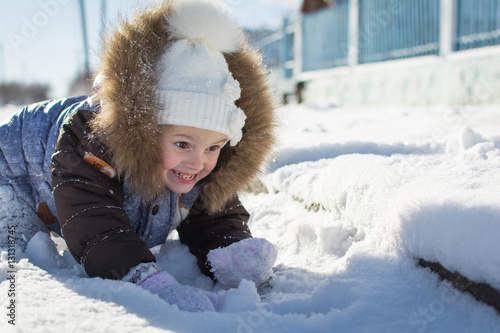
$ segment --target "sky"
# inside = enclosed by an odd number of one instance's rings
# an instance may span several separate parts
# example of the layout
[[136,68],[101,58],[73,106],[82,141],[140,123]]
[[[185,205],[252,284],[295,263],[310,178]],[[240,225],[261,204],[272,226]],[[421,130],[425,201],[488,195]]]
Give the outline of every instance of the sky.
[[[45,83],[51,85],[50,98],[66,97],[71,82],[78,72],[83,72],[85,60],[79,4],[79,0],[24,0],[20,1],[0,0],[1,11],[0,16],[0,82]],[[292,15],[298,11],[302,0],[221,0],[233,8],[242,26],[251,29],[266,28],[279,29],[283,16]],[[85,9],[91,68],[95,68],[98,59],[100,36],[103,26],[101,0],[85,0]],[[155,0],[106,0],[105,17],[106,26],[114,26],[119,15],[129,15],[138,7],[144,7],[155,3]]]

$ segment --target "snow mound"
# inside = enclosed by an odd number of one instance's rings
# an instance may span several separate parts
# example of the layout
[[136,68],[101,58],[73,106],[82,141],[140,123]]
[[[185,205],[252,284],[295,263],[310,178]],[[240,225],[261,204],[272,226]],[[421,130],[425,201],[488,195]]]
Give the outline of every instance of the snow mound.
[[[25,252],[16,252],[12,269],[7,248],[0,248],[0,295],[8,295],[11,288],[10,272],[15,271],[15,297],[0,297],[0,307],[6,310],[11,298],[17,302],[16,326],[9,324],[7,315],[0,317],[0,332],[87,332],[92,331],[143,332],[468,332],[498,332],[500,317],[494,309],[455,289],[429,270],[418,267],[418,258],[439,262],[447,269],[458,272],[477,282],[486,282],[500,290],[499,266],[500,202],[498,195],[500,180],[500,131],[491,120],[500,118],[499,107],[478,108],[463,118],[463,112],[453,111],[453,123],[448,111],[438,108],[403,109],[323,108],[304,106],[290,106],[282,109],[283,128],[275,161],[261,179],[263,192],[241,196],[242,202],[252,215],[249,224],[254,237],[266,238],[277,246],[279,253],[269,285],[257,286],[245,280],[237,288],[225,291],[201,274],[193,257],[173,234],[164,245],[152,249],[160,266],[184,284],[216,292],[222,300],[216,313],[191,313],[181,311],[140,287],[125,282],[88,278],[57,239],[38,232],[30,241]],[[1,219],[9,219],[10,206],[0,206]]]

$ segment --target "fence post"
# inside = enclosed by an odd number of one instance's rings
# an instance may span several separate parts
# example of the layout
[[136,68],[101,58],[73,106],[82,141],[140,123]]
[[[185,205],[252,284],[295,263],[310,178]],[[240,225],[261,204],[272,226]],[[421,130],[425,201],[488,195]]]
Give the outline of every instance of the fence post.
[[351,70],[358,64],[358,58],[359,36],[359,0],[349,0],[349,6],[348,10],[349,14],[348,29],[348,64]]
[[280,49],[280,60],[283,73],[283,76],[286,80],[289,76],[288,75],[289,57],[288,52],[289,48],[288,29],[289,21],[288,17],[283,18],[282,35],[282,41]]
[[452,51],[453,35],[454,18],[453,20],[453,0],[440,0],[440,27],[439,50],[439,55],[445,59]]
[[303,65],[302,60],[303,59],[302,54],[302,15],[298,15],[294,23],[294,51],[293,49],[294,55],[294,69],[293,76],[298,78],[302,72]]
[[450,72],[449,56],[452,51],[454,26],[454,0],[440,0],[439,36],[439,55],[443,61],[439,74],[438,79],[441,83],[441,87],[440,102],[446,105],[450,103],[452,98],[450,95],[450,90],[447,83]]

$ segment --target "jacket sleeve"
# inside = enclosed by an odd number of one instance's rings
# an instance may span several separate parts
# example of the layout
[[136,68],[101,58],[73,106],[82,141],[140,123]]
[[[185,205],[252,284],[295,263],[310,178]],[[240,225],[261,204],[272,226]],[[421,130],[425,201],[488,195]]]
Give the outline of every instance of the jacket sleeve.
[[[96,114],[92,111],[79,110],[62,127],[52,160],[52,184],[57,213],[63,236],[72,255],[83,266],[90,277],[98,277],[112,279],[120,279],[127,274],[132,267],[144,262],[154,262],[155,258],[146,245],[131,227],[129,219],[123,208],[123,189],[118,177],[111,172],[109,163],[110,159],[102,145],[89,134],[88,121]],[[102,164],[108,167],[103,169]]]
[[200,269],[204,274],[213,278],[210,265],[207,261],[207,255],[210,250],[228,246],[243,239],[251,238],[252,236],[247,223],[249,218],[249,214],[241,204],[237,197],[227,203],[220,213],[211,214],[204,210],[199,200],[196,201],[185,220],[177,228],[181,242],[189,247],[191,253],[196,256]]

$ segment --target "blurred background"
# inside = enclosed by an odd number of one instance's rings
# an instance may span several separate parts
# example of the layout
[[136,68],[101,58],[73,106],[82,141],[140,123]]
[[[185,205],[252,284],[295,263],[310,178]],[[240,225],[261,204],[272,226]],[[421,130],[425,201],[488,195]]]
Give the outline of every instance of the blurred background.
[[[500,102],[500,0],[222,0],[233,9],[247,32],[252,45],[261,50],[264,62],[271,72],[270,78],[278,96],[285,103],[317,102],[332,105],[435,105],[494,104]],[[135,9],[153,5],[154,0],[36,0],[12,1],[2,0],[2,10],[0,16],[0,104],[24,104],[49,98],[57,98],[90,93],[89,73],[97,68],[102,34],[116,26],[119,17],[132,15]]]

